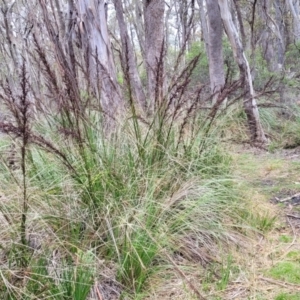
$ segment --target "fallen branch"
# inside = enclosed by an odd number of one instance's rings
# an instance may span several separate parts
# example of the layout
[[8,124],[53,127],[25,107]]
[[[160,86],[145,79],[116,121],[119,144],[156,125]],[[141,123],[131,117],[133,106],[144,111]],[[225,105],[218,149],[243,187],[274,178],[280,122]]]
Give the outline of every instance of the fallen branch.
[[283,203],[281,202],[286,202],[293,199],[293,198],[300,197],[300,193],[297,193],[293,195],[280,200],[277,198],[275,199],[279,201],[277,202]]
[[257,104],[258,107],[269,108],[277,108],[286,109],[286,107],[280,105],[276,105],[272,103],[261,103]]
[[286,214],[286,216],[292,218],[296,219],[300,219],[300,216],[290,215],[292,214]]

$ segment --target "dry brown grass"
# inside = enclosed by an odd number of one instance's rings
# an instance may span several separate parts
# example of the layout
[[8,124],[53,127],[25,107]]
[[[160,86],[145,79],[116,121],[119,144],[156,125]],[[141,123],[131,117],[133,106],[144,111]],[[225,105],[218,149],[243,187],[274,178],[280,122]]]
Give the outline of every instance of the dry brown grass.
[[[286,191],[286,186],[295,184],[294,189],[296,190],[299,179],[299,173],[295,172],[295,160],[291,159],[287,153],[280,152],[273,154],[257,149],[252,149],[247,147],[235,146],[234,154],[233,152],[236,174],[237,176],[244,179],[244,194],[249,200],[249,207],[252,212],[258,214],[263,215],[267,213],[270,217],[276,216],[276,221],[272,229],[262,234],[257,234],[251,241],[247,249],[235,251],[233,255],[241,271],[236,278],[230,283],[225,291],[219,294],[220,299],[260,299],[269,300],[274,299],[281,293],[295,293],[300,291],[300,285],[293,284],[274,279],[267,275],[267,271],[269,270],[277,263],[285,260],[288,253],[291,251],[300,249],[300,232],[295,229],[295,225],[288,221],[286,215],[289,210],[293,210],[296,208],[288,207],[284,207],[270,202],[270,195],[275,196],[282,191]],[[287,243],[281,240],[281,236],[286,236],[291,237],[291,241]],[[297,225],[300,227],[300,220]],[[300,164],[300,159],[296,163]]]
[[[277,263],[285,260],[289,252],[295,250],[300,251],[300,232],[293,223],[287,221],[286,214],[295,209],[288,206],[281,206],[270,202],[271,196],[285,194],[287,181],[295,185],[293,190],[296,190],[299,177],[295,163],[300,165],[300,156],[298,161],[294,154],[286,151],[273,154],[263,150],[242,146],[230,145],[235,172],[240,182],[244,197],[249,201],[248,209],[255,215],[276,217],[276,220],[269,230],[263,233],[259,232],[250,234],[245,247],[238,247],[234,246],[229,249],[234,259],[235,272],[230,275],[231,280],[226,289],[221,291],[217,289],[215,283],[211,282],[203,292],[203,279],[206,274],[200,272],[197,266],[185,261],[185,266],[189,265],[189,270],[185,272],[189,275],[190,279],[203,293],[208,300],[228,300],[232,299],[241,300],[247,299],[256,300],[272,300],[282,293],[293,294],[300,292],[300,285],[290,283],[275,279],[266,273]],[[170,272],[168,281],[161,279],[167,277],[168,269],[164,275],[156,274],[149,283],[150,296],[143,298],[151,300],[184,299],[190,300],[196,299],[181,278]],[[292,238],[289,242],[284,242],[280,237],[285,236]],[[300,228],[300,220],[297,224]]]

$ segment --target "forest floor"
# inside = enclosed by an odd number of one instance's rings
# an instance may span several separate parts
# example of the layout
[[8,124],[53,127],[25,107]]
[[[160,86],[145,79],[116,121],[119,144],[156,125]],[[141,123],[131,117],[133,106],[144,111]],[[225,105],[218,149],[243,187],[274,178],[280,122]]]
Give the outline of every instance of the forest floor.
[[[189,276],[190,281],[201,290],[202,299],[213,300],[228,300],[232,299],[239,300],[300,300],[300,193],[300,167],[300,148],[271,152],[247,146],[233,145],[229,149],[233,159],[234,177],[238,183],[243,194],[249,200],[250,212],[246,217],[251,226],[259,229],[256,235],[250,234],[244,246],[231,248],[227,257],[221,258],[224,265],[221,270],[208,267],[205,275],[195,272],[195,276]],[[182,288],[182,282],[179,278],[178,281],[164,285],[163,290],[155,292],[149,299],[199,299],[199,297],[191,296],[189,287]],[[247,227],[241,230],[247,231]]]
[[261,233],[256,238],[251,240],[246,250],[237,249],[234,256],[236,261],[229,267],[231,279],[225,289],[218,296],[207,299],[230,299],[293,300],[300,299],[300,193],[300,169],[300,148],[279,150],[273,153],[247,146],[234,146],[231,150],[234,166],[235,174],[243,188],[246,197],[251,201],[250,205],[253,209],[252,222],[261,229]]

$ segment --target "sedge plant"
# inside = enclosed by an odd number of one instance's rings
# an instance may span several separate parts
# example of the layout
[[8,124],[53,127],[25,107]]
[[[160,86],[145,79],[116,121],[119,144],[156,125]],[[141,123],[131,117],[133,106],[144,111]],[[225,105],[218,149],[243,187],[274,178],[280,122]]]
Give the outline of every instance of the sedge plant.
[[[2,83],[0,96],[7,111],[15,117],[12,121],[0,123],[0,130],[20,142],[21,170],[10,171],[5,160],[1,161],[1,177],[6,187],[18,186],[19,203],[7,188],[3,191],[5,197],[13,200],[1,205],[1,213],[8,221],[10,231],[0,243],[6,259],[1,272],[0,292],[3,299],[89,299],[93,293],[104,293],[105,285],[115,284],[121,294],[133,298],[144,292],[152,277],[171,265],[175,275],[182,277],[198,299],[203,298],[198,288],[188,280],[183,267],[173,257],[180,257],[188,263],[196,262],[201,266],[209,264],[220,251],[233,243],[238,243],[242,236],[227,221],[235,217],[240,199],[230,175],[230,158],[218,143],[217,130],[213,131],[214,122],[219,116],[217,106],[213,107],[211,114],[207,116],[200,110],[202,87],[190,96],[189,87],[190,78],[198,63],[199,55],[194,58],[172,79],[165,95],[156,94],[153,113],[143,114],[136,105],[129,88],[128,107],[118,119],[106,115],[99,100],[101,89],[94,91],[87,75],[88,69],[78,54],[75,75],[68,62],[69,58],[57,44],[53,45],[57,54],[52,57],[46,56],[47,50],[33,35],[35,67],[41,72],[41,85],[48,95],[54,96],[50,105],[43,97],[39,97],[26,72],[25,61],[21,72],[21,95],[18,99],[9,84]],[[157,68],[157,90],[162,84],[163,50]],[[29,93],[36,101],[36,115],[28,103]],[[17,253],[14,242],[15,236],[20,236],[21,252]],[[228,97],[237,84],[223,91],[222,97]],[[55,70],[55,64],[60,64],[66,72]],[[96,268],[98,261],[104,261],[102,267]],[[224,289],[228,279],[228,273],[224,279]],[[13,180],[20,175],[21,181]]]

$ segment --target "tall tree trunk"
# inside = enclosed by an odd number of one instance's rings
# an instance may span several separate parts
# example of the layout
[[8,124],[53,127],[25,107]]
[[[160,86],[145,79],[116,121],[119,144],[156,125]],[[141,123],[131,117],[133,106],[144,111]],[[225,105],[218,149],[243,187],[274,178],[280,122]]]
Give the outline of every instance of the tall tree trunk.
[[208,33],[208,29],[206,17],[206,12],[204,6],[204,1],[206,0],[197,0],[200,12],[200,16],[201,28],[202,39],[204,40],[207,57],[209,56],[209,46]]
[[[269,71],[274,72],[280,72],[282,68],[283,60],[283,43],[282,30],[279,29],[280,23],[278,19],[279,7],[276,7],[276,3],[273,3],[269,0],[265,0],[265,2],[261,4],[260,8],[258,9],[260,18],[262,24],[265,24],[265,28],[261,36],[260,41],[263,49],[264,57],[268,63],[268,67]],[[275,8],[275,18],[273,18],[273,12]],[[281,51],[282,57],[279,56]],[[281,62],[278,61],[280,58]]]
[[114,122],[116,114],[122,112],[124,105],[123,100],[120,94],[119,88],[117,83],[115,67],[108,33],[106,11],[106,1],[102,0],[77,0],[78,20],[78,26],[80,33],[82,46],[85,51],[89,69],[89,76],[91,84],[95,87],[95,92],[100,83],[101,91],[100,100],[104,113],[109,117],[108,122]]
[[[281,38],[277,38],[276,40],[277,48],[277,60],[278,70],[283,76],[284,74],[285,52],[286,48],[285,47],[285,39],[284,20],[285,10],[286,10],[281,0],[276,0],[274,1],[275,13],[275,19],[279,32]],[[278,90],[281,104],[285,102],[285,84],[283,80],[280,80]]]
[[67,33],[65,38],[67,42],[65,46],[69,67],[71,71],[74,78],[78,77],[77,76],[76,71],[76,61],[72,37],[75,23],[74,20],[76,20],[76,9],[75,9],[73,0],[68,0],[68,18],[67,25],[63,27],[67,29]]
[[284,40],[285,42],[285,39],[284,34],[285,36],[284,27],[284,7],[281,6],[281,2],[280,0],[276,0],[274,1],[275,13],[275,21],[278,28],[279,33],[280,37],[277,37],[276,41],[277,45],[277,55],[278,69],[281,71],[283,67],[284,63],[285,45]]
[[163,78],[162,74],[163,70],[163,61],[162,57],[164,53],[164,15],[165,5],[164,0],[144,0],[144,9],[145,31],[145,44],[146,60],[147,82],[147,93],[149,104],[148,103],[149,113],[153,113],[154,111],[155,104],[157,104],[162,100],[163,82]]
[[291,15],[292,13],[293,21],[294,41],[298,42],[300,39],[300,27],[299,10],[299,5],[298,0],[296,1],[291,0],[287,0],[287,3],[290,9]]
[[215,105],[217,99],[219,94],[225,83],[224,66],[223,52],[222,43],[222,37],[223,29],[221,16],[220,11],[218,4],[218,0],[207,0],[208,31],[209,61],[209,66],[210,82],[211,92],[213,96],[212,104]]
[[181,43],[180,47],[186,47],[188,43],[188,30],[189,32],[188,25],[188,1],[186,0],[181,0],[180,2],[179,11],[179,15],[181,26]]
[[[171,33],[170,27],[169,25],[171,21],[170,20],[173,16],[171,15],[173,7],[169,5],[167,5],[168,8],[165,13],[165,26],[164,24],[165,30],[164,28],[165,34],[164,33],[165,39],[165,52],[168,53],[168,48],[170,44],[170,31]],[[165,58],[168,60],[168,57]]]
[[117,18],[119,26],[121,42],[122,46],[122,60],[123,68],[125,72],[125,76],[127,80],[128,85],[134,99],[136,99],[141,108],[146,112],[146,99],[138,72],[134,51],[133,46],[130,39],[128,34],[127,29],[124,18],[122,1],[118,0],[114,0],[114,4]]
[[246,41],[247,43],[246,36],[243,21],[242,14],[239,1],[235,0],[233,0],[234,6],[235,7],[238,21],[242,44],[244,49],[246,48]]
[[134,24],[136,34],[138,39],[142,55],[144,61],[146,61],[145,39],[144,37],[145,35],[145,22],[143,16],[143,8],[142,4],[140,0],[134,0],[135,14],[135,21],[133,21],[133,26]]
[[251,74],[249,65],[246,57],[237,31],[232,20],[230,11],[227,0],[218,0],[222,20],[233,51],[235,58],[240,70],[240,75],[242,80],[244,84],[244,108],[247,116],[249,129],[250,130],[251,140],[254,143],[262,143],[266,142],[266,138],[262,127],[260,121],[258,109],[255,98],[254,93]]
[[11,57],[12,64],[6,64],[9,69],[11,74],[18,72],[21,65],[20,53],[18,53],[19,47],[17,49],[16,44],[18,42],[16,33],[11,29],[13,28],[12,23],[12,14],[14,3],[10,4],[6,3],[8,2],[4,0],[2,5],[1,10],[3,17],[2,21],[1,19],[1,24],[3,21],[3,28],[4,32],[3,32],[6,40],[6,44],[1,41],[3,44],[3,48],[7,48],[5,52]]
[[140,47],[140,51],[143,59],[143,63],[146,59],[145,50],[145,34],[143,10],[143,4],[141,0],[119,0],[123,3],[124,13],[127,17],[127,20],[129,24],[130,28],[130,34],[131,42],[134,46],[135,45],[136,40],[139,47]]

